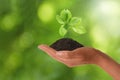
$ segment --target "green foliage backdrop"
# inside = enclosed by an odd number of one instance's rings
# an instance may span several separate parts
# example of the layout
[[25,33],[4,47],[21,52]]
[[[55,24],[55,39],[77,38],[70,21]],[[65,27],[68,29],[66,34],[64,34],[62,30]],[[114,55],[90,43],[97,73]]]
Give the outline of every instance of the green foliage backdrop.
[[81,43],[87,46],[93,47],[100,50],[104,52],[120,63],[120,33],[119,29],[120,23],[119,25],[120,17],[120,4],[119,0],[0,0],[0,80],[112,80],[112,77],[111,77],[104,71],[99,67],[94,65],[85,65],[72,68],[69,68],[63,64],[60,63],[56,61],[37,48],[38,44],[45,44],[49,45],[51,44],[58,39],[61,38],[58,31],[60,27],[55,18],[57,13],[58,14],[63,9],[68,9],[72,12],[74,16],[82,18],[84,27],[86,28],[87,32],[88,33],[80,35],[73,33],[71,36],[72,38]]

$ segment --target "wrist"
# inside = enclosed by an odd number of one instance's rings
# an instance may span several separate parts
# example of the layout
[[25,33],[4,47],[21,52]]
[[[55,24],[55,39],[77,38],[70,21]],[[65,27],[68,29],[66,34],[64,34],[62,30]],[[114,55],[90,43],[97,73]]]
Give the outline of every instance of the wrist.
[[99,52],[99,54],[97,55],[99,55],[96,60],[95,64],[102,68],[103,69],[116,80],[119,80],[120,78],[119,73],[120,75],[120,67],[118,63],[111,58],[105,54],[101,52]]
[[108,63],[115,63],[115,61],[110,57],[102,52],[99,51],[96,57],[95,64],[101,67],[107,64]]
[[98,50],[94,49],[92,52],[94,55],[92,58],[91,64],[92,63],[99,66],[102,62],[103,58],[104,60],[105,54]]
[[116,80],[120,80],[120,65],[115,61],[107,55],[102,52],[98,50],[94,49],[95,50],[92,50],[93,55],[94,53],[94,57],[92,57],[92,63],[97,65],[103,69]]

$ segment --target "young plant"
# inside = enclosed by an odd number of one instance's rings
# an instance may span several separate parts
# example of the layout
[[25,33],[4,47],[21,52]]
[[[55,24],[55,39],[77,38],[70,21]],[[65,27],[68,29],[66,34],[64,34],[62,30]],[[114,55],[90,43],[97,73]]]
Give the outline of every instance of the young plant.
[[65,50],[73,50],[77,48],[83,47],[85,46],[81,44],[74,40],[70,38],[67,38],[71,36],[72,32],[72,31],[76,33],[81,34],[85,33],[86,31],[82,25],[81,18],[76,17],[72,17],[72,16],[71,12],[67,9],[65,9],[61,11],[60,15],[57,15],[56,17],[57,21],[61,24],[61,26],[59,30],[59,34],[65,38],[62,38],[58,40],[51,45],[49,46],[58,51]]
[[64,37],[69,37],[67,36],[71,34],[71,30],[75,32],[75,33],[82,34],[86,32],[85,28],[82,26],[82,24],[81,20],[82,22],[81,18],[76,17],[72,17],[72,16],[71,12],[67,9],[65,9],[61,11],[59,16],[58,14],[56,17],[56,18],[59,24],[60,22],[61,26],[59,30],[59,34]]

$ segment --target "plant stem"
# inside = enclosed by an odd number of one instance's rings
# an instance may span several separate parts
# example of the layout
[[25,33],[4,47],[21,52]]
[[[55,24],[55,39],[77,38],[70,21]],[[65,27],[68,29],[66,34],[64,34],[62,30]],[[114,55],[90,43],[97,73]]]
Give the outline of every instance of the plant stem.
[[65,28],[67,31],[67,32],[64,37],[65,38],[70,38],[71,34],[70,36],[70,31],[69,24],[66,23]]

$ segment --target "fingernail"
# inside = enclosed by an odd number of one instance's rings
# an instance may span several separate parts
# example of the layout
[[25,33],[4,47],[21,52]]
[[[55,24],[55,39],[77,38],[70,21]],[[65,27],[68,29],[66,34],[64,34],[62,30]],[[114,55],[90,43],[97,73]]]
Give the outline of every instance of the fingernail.
[[44,46],[43,45],[39,45],[38,48],[40,49],[44,49]]
[[41,46],[39,44],[38,48],[41,49]]

